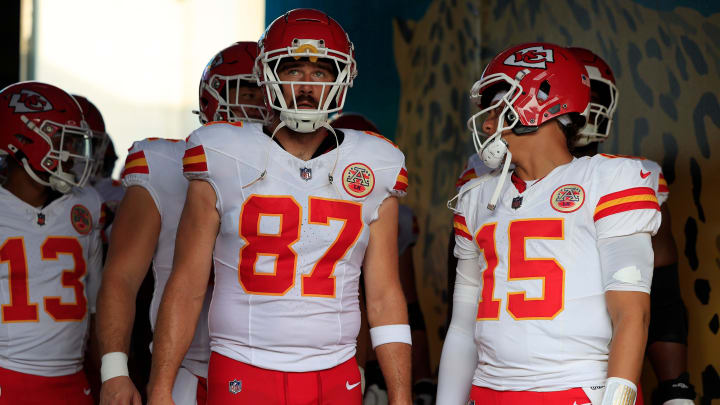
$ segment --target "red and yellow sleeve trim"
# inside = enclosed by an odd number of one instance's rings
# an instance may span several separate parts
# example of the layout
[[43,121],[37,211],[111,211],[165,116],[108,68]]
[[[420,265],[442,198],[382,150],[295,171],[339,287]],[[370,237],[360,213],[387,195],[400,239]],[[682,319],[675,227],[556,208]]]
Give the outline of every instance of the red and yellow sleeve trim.
[[393,142],[384,136],[378,133],[371,131],[362,131],[366,134],[376,137],[385,141],[392,145],[393,147],[398,148],[398,145]]
[[202,145],[197,145],[197,146],[190,148],[186,150],[183,159],[183,172],[195,172],[206,171],[208,170],[207,163],[207,159]]
[[620,191],[603,196],[598,202],[597,206],[594,213],[594,220],[596,221],[607,216],[632,210],[647,209],[660,210],[656,195],[653,189],[648,187],[638,187]]
[[466,170],[461,174],[456,183],[456,189],[457,189],[461,188],[464,184],[477,177],[477,175],[474,168],[471,167]]
[[461,215],[455,213],[453,220],[453,225],[456,235],[460,236],[472,241],[473,239],[467,226],[465,218]]
[[407,170],[405,168],[401,168],[401,170],[398,175],[396,181],[396,182],[393,188],[395,190],[403,192],[406,192],[409,183]]
[[149,174],[149,167],[145,156],[144,151],[140,150],[140,151],[130,154],[127,156],[124,168],[122,172],[121,178],[123,178],[128,174],[138,173],[143,174]]
[[659,176],[658,193],[669,193],[669,190],[667,182],[663,174],[661,173],[660,172]]

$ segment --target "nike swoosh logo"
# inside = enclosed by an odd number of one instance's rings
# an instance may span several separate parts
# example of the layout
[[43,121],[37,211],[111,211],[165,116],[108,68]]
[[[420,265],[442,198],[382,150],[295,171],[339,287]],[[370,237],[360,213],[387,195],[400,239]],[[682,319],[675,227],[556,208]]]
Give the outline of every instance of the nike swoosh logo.
[[346,381],[346,388],[347,390],[351,390],[361,384],[360,383],[360,382],[350,385],[348,381]]
[[89,388],[85,388],[87,389],[83,389],[84,394],[87,396],[89,396],[91,393],[91,389]]
[[640,173],[641,178],[645,179],[646,178],[652,173],[650,172],[643,173],[643,171],[641,168]]

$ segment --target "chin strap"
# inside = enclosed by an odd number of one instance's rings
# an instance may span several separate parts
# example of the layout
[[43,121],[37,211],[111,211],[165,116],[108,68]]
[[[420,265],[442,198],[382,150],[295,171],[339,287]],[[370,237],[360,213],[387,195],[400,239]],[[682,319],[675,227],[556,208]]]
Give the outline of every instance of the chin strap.
[[40,178],[31,167],[27,161],[26,158],[22,158],[22,165],[26,172],[33,180],[42,185],[50,187],[54,190],[59,192],[63,194],[67,194],[72,188],[72,184],[65,179],[62,178],[61,175],[72,176],[71,174],[67,173],[56,174],[50,173],[49,181],[45,181]]
[[493,194],[487,207],[491,211],[495,209],[498,200],[502,189],[506,180],[509,169],[511,162],[512,155],[509,149],[506,153],[505,160],[497,185]]
[[244,189],[264,179],[267,173],[267,168],[269,163],[269,159],[270,153],[272,147],[272,143],[278,131],[282,128],[286,126],[285,121],[281,121],[276,127],[273,132],[268,142],[268,146],[266,149],[266,155],[264,167],[259,176],[251,182],[241,187],[243,189]]
[[339,159],[339,139],[334,128],[331,127],[328,122],[323,123],[323,128],[326,128],[329,132],[333,134],[336,142],[335,155],[335,159],[332,168],[328,174],[328,180],[330,184],[333,188],[340,199],[344,199],[342,194],[334,182],[334,178],[333,174],[337,166]]
[[477,178],[472,180],[474,184],[473,184],[466,189],[460,191],[451,199],[447,201],[446,206],[449,209],[454,212],[457,212],[457,203],[462,195],[479,186],[497,174],[498,170],[493,170],[493,171],[486,173],[481,176]]
[[[286,127],[286,123],[284,121],[280,121],[271,135],[266,153],[264,168],[258,177],[246,185],[241,187],[244,189],[264,179],[267,173],[267,169],[269,164],[269,160],[272,144],[276,135],[281,128]],[[333,174],[337,166],[339,159],[339,139],[334,129],[326,122],[321,126],[329,131],[334,137],[336,142],[335,155],[335,159],[332,168],[328,174],[328,178],[329,184],[333,186],[339,196],[342,198],[342,195],[335,184]]]

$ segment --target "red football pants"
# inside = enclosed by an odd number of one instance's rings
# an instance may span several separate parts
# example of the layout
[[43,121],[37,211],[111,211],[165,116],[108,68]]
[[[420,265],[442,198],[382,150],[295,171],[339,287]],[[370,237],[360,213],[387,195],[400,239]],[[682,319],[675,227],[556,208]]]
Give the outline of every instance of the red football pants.
[[207,405],[246,404],[281,405],[360,405],[362,401],[359,370],[354,357],[338,366],[324,370],[309,372],[284,372],[258,368],[212,352],[209,365]]
[[577,405],[590,404],[590,400],[581,388],[575,388],[563,391],[546,392],[524,391],[496,391],[488,388],[473,386],[470,395],[470,399],[475,401],[476,405],[525,405],[529,404],[538,405]]
[[[527,404],[546,405],[574,405],[589,404],[590,400],[585,393],[582,388],[575,388],[563,391],[545,392],[521,391],[496,391],[488,388],[472,386],[470,397],[478,405],[523,405]],[[639,389],[637,395],[635,405],[643,405],[644,403],[641,390]]]
[[63,376],[49,377],[27,374],[0,368],[0,405],[93,405],[93,400],[86,376],[83,370],[73,374]]
[[197,377],[198,379],[197,393],[196,397],[197,405],[207,405],[207,379],[202,377]]

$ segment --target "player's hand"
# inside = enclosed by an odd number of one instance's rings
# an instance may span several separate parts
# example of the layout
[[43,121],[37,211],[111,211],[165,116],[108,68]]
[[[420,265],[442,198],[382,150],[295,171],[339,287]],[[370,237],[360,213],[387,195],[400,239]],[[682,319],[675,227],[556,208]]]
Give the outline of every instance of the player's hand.
[[100,396],[100,405],[142,405],[141,400],[141,396],[129,377],[125,376],[119,376],[110,379],[104,382],[101,387]]

